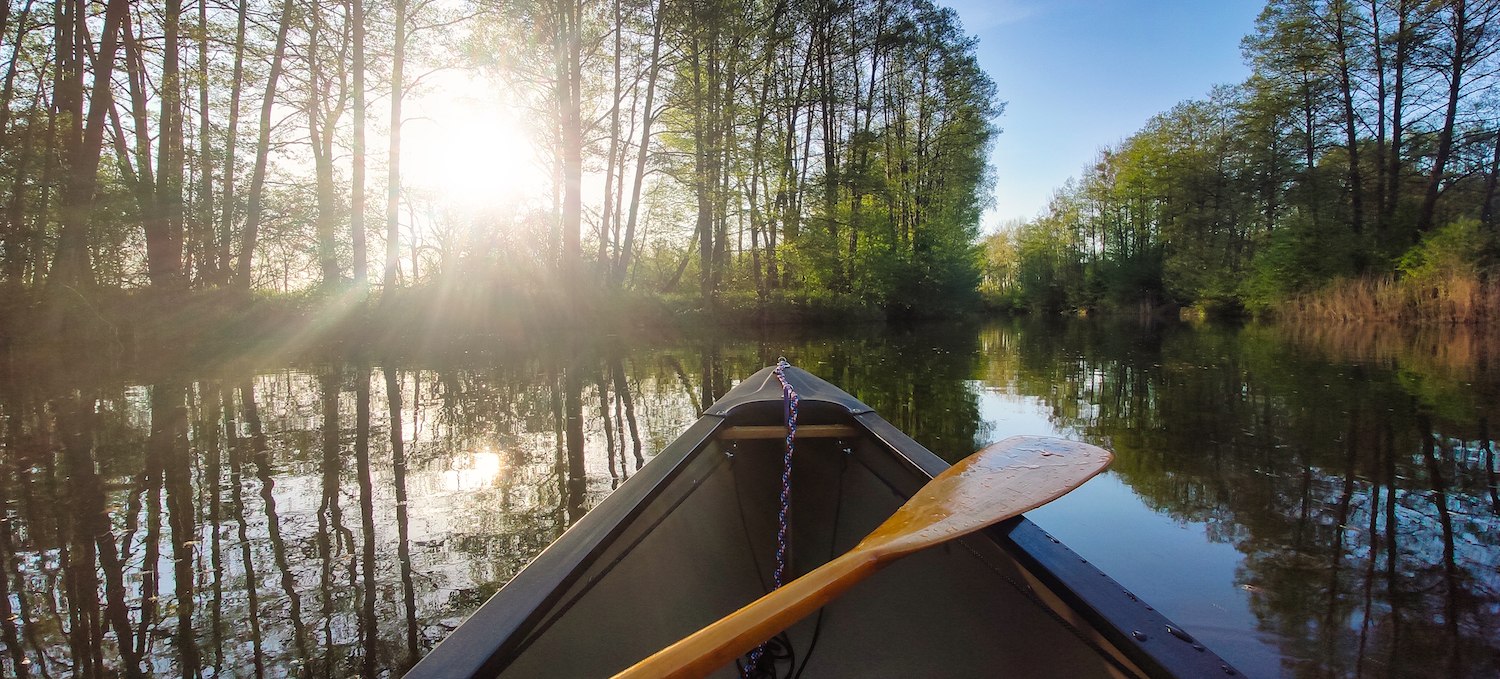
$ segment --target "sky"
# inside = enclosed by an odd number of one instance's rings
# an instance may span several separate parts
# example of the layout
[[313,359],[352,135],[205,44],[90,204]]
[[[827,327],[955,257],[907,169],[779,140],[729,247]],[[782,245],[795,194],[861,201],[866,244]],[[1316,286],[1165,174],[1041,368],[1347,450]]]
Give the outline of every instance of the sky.
[[1184,100],[1205,97],[1213,85],[1238,83],[1250,75],[1240,53],[1240,40],[1251,31],[1265,0],[938,0],[957,11],[967,33],[977,36],[979,64],[996,83],[999,98],[1007,104],[997,123],[1003,131],[994,145],[991,161],[996,171],[995,206],[984,215],[982,231],[989,233],[1014,220],[1030,219],[1043,210],[1055,190],[1093,161],[1099,150],[1132,135],[1152,116]]

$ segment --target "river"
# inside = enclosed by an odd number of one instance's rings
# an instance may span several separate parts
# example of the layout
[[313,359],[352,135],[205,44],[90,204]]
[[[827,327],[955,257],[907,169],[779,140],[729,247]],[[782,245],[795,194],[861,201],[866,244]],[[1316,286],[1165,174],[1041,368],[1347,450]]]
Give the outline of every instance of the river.
[[[871,327],[560,338],[520,349],[477,339],[435,338],[384,347],[315,348],[297,342],[211,350],[146,347],[132,363],[44,352],[12,356],[0,375],[0,673],[6,676],[221,675],[243,676],[400,674],[592,506],[629,478],[733,383],[782,356],[849,391],[949,461],[1013,434],[1050,434],[1095,442],[1117,452],[1112,470],[1030,516],[1033,520],[1252,676],[1496,676],[1500,665],[1500,504],[1492,428],[1500,414],[1499,339],[1459,331],[1421,332],[1379,326],[1335,331],[1034,319],[898,329]],[[563,430],[570,390],[582,403],[584,454],[569,454]]]

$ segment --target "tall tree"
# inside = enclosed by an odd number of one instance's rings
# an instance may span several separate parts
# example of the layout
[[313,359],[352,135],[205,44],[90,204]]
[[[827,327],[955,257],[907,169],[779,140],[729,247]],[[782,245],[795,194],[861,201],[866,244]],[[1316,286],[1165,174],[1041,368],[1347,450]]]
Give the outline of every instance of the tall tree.
[[406,83],[404,73],[407,36],[407,0],[393,0],[393,38],[391,62],[389,130],[388,134],[387,161],[385,256],[382,283],[386,295],[394,290],[399,274],[400,250],[401,141],[402,119],[402,106],[406,91]]
[[1494,55],[1500,35],[1495,26],[1500,19],[1500,3],[1482,0],[1471,3],[1467,0],[1453,0],[1446,5],[1443,43],[1439,49],[1444,59],[1440,72],[1447,85],[1443,122],[1438,132],[1437,145],[1418,217],[1417,228],[1419,232],[1429,231],[1433,226],[1437,202],[1447,176],[1448,164],[1453,153],[1455,129],[1458,122],[1460,101],[1471,70],[1485,59]]
[[294,16],[295,0],[283,0],[277,27],[269,72],[262,97],[256,151],[248,193],[245,220],[241,230],[240,248],[234,275],[234,285],[241,290],[250,289],[254,276],[252,267],[254,254],[259,241],[259,231],[263,215],[263,200],[269,160],[273,122],[272,117],[286,52],[288,33]]
[[[60,226],[56,250],[48,276],[48,285],[54,288],[90,288],[94,282],[89,248],[90,230],[104,136],[111,99],[111,82],[121,32],[127,24],[130,6],[129,0],[109,0],[106,5],[99,47],[91,53],[89,46],[87,4],[79,0],[71,0],[55,4],[54,23],[55,69],[56,73],[54,107],[68,120],[62,132],[62,159],[64,182],[59,208]],[[85,64],[91,64],[93,77],[86,110],[84,92]]]
[[582,270],[582,191],[584,127],[582,117],[582,34],[583,0],[553,0],[555,4],[553,46],[557,77],[555,83],[560,135],[561,179],[562,183],[560,272],[563,285],[575,292],[579,289]]
[[350,216],[350,227],[352,243],[353,273],[356,285],[362,288],[368,284],[368,266],[366,246],[365,212],[366,198],[366,105],[365,76],[366,66],[365,43],[366,24],[364,0],[349,0],[351,4],[350,18],[352,37],[352,88],[353,128]]

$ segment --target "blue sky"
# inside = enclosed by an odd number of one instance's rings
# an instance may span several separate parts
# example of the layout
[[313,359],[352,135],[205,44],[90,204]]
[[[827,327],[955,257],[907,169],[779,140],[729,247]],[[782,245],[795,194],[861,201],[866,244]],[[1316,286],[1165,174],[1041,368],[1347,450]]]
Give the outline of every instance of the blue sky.
[[1054,190],[1092,161],[1099,149],[1128,137],[1154,115],[1185,99],[1203,97],[1214,84],[1241,82],[1249,73],[1240,54],[1240,39],[1251,31],[1265,0],[938,0],[957,10],[967,33],[979,36],[979,63],[997,84],[1000,99],[1008,103],[998,123],[1003,130],[993,149],[992,163],[996,170],[995,206],[985,216],[982,229],[989,233],[1011,219],[1030,219],[1045,207]]

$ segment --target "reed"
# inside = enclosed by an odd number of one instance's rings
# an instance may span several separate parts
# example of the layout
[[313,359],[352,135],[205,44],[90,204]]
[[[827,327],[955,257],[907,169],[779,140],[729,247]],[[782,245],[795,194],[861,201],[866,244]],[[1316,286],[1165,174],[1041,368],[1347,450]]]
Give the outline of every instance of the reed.
[[1487,281],[1473,274],[1445,273],[1431,276],[1396,278],[1392,276],[1339,279],[1316,291],[1295,296],[1276,306],[1275,311],[1278,318],[1291,321],[1415,323],[1420,324],[1473,325],[1492,324],[1500,320],[1500,281],[1492,277]]

